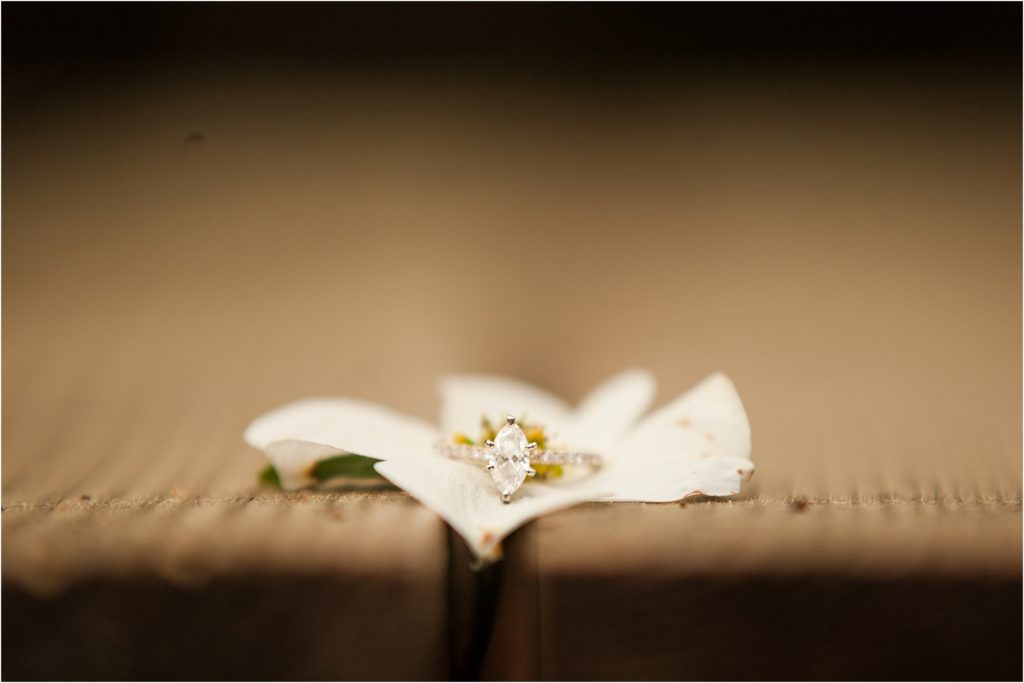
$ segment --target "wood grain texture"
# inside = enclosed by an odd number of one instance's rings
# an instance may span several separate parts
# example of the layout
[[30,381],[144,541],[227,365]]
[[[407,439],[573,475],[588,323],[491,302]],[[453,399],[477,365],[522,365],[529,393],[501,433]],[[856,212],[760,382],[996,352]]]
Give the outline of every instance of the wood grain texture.
[[256,494],[232,499],[195,497],[63,502],[54,507],[14,506],[3,513],[4,619],[3,677],[13,679],[334,679],[339,678],[436,679],[448,676],[448,569],[445,531],[436,517],[399,494],[307,495]]
[[952,679],[1000,680],[1020,677],[1021,524],[1020,503],[869,502],[829,501],[801,504],[756,500],[639,506],[626,510],[606,505],[586,506],[543,519],[522,532],[509,545],[504,592],[499,599],[495,633],[482,676],[510,680],[693,680]]

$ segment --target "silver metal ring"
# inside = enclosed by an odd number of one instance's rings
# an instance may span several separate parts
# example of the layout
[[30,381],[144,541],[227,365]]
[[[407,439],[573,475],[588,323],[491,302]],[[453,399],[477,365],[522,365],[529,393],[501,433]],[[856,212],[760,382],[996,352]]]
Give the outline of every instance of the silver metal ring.
[[517,423],[515,415],[507,415],[506,420],[507,424],[498,432],[493,441],[487,441],[485,446],[480,446],[439,441],[436,446],[437,451],[446,457],[485,464],[497,485],[503,501],[508,504],[527,476],[535,476],[536,472],[530,464],[569,466],[583,465],[598,469],[603,463],[602,457],[594,453],[571,451],[540,450],[534,442],[528,443],[525,434]]

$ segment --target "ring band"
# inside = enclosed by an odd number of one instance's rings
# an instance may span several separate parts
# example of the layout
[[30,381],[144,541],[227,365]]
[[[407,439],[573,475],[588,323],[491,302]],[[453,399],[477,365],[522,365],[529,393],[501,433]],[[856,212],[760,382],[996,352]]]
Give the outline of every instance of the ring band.
[[[601,467],[603,460],[599,454],[583,452],[546,450],[536,449],[530,455],[530,463],[536,463],[566,466],[579,465],[585,465],[595,468]],[[437,451],[442,455],[453,459],[486,463],[493,455],[492,449],[488,447],[439,441],[436,446]]]

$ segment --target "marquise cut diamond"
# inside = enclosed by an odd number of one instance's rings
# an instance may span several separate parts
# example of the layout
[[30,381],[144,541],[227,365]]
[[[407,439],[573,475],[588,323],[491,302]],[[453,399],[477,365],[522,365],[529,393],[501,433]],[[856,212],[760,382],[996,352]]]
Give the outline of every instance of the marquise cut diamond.
[[512,422],[503,427],[498,433],[494,440],[490,472],[501,493],[503,499],[508,500],[518,489],[525,479],[530,468],[528,445],[527,439],[522,429],[516,423]]

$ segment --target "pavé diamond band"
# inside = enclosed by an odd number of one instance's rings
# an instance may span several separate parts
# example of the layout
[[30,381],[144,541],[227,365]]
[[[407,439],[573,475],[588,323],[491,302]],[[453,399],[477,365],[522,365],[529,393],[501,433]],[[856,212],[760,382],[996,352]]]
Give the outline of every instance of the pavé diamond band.
[[[592,453],[565,451],[558,451],[535,449],[530,454],[530,461],[534,463],[549,464],[565,466],[586,465],[593,467],[600,467],[602,463],[602,456]],[[487,462],[493,455],[493,450],[487,447],[441,442],[437,443],[437,449],[441,454],[451,458],[470,461]]]
[[526,478],[536,474],[530,463],[565,466],[584,465],[596,468],[602,465],[601,455],[585,452],[545,450],[537,449],[537,443],[528,443],[525,434],[516,421],[516,417],[510,414],[506,419],[507,424],[498,432],[493,441],[487,441],[485,446],[440,442],[436,446],[439,453],[451,458],[485,463],[499,489],[503,502],[508,503]]

